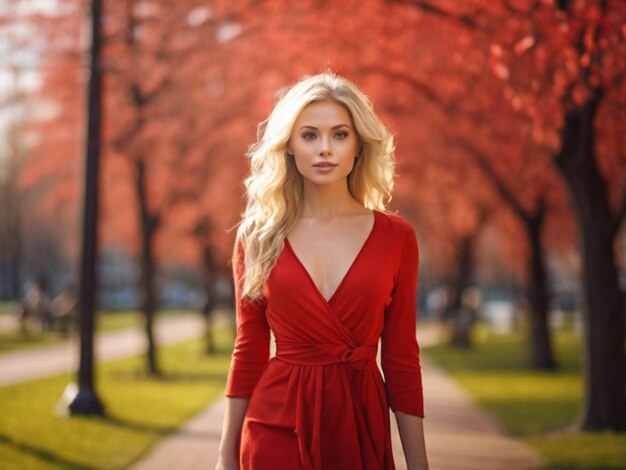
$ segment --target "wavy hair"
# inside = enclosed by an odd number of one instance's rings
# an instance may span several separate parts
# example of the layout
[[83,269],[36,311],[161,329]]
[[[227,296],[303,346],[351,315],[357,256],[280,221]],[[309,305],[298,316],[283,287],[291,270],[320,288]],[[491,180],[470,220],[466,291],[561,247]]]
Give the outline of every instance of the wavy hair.
[[303,181],[293,159],[287,156],[287,148],[296,119],[305,107],[314,102],[331,100],[345,107],[351,114],[362,151],[347,179],[350,194],[366,208],[386,211],[385,205],[390,201],[396,162],[394,156],[394,138],[374,113],[371,101],[350,81],[331,72],[305,77],[291,87],[279,93],[279,99],[268,118],[258,125],[258,141],[250,147],[246,155],[250,160],[250,173],[244,183],[246,191],[246,206],[237,230],[235,255],[242,248],[245,261],[241,294],[254,301],[263,297],[263,285],[273,266],[284,247],[284,240],[296,222],[300,212],[303,192]]

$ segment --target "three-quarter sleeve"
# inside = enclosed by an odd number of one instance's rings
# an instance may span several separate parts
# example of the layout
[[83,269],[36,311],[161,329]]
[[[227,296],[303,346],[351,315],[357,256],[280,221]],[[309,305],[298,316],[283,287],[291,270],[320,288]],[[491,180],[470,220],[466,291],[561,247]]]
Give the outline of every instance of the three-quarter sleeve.
[[225,391],[225,396],[232,397],[249,398],[268,363],[269,359],[270,330],[265,313],[265,298],[253,301],[242,296],[244,264],[244,250],[241,244],[237,243],[234,250],[232,263],[233,269],[236,315],[236,338]]
[[381,363],[385,379],[385,386],[390,407],[394,412],[399,411],[424,418],[424,409],[419,344],[416,339],[417,285],[419,254],[415,231],[411,227],[403,242],[399,265],[392,294],[392,299],[385,311],[385,324],[381,339]]

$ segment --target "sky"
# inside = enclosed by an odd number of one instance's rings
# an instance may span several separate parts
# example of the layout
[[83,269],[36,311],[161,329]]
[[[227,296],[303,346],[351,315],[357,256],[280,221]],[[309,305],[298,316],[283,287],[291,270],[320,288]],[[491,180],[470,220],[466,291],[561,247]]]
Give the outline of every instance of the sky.
[[0,171],[8,150],[6,134],[11,122],[21,119],[25,110],[19,99],[20,94],[32,92],[40,86],[41,78],[38,71],[39,53],[44,38],[38,37],[27,23],[21,19],[33,14],[55,15],[61,11],[57,0],[0,0],[0,17],[11,16],[15,20],[0,28]]

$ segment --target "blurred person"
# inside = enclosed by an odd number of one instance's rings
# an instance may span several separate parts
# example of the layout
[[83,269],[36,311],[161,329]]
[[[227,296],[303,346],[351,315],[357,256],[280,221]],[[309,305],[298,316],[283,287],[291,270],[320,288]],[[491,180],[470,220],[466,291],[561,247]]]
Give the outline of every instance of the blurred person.
[[482,293],[477,287],[468,287],[462,291],[460,302],[460,308],[454,320],[453,329],[453,335],[452,344],[459,347],[468,348],[472,348],[472,341],[471,332],[473,327],[477,321],[482,304]]
[[75,323],[76,309],[78,298],[76,289],[73,284],[68,284],[50,303],[50,309],[53,326],[54,328],[63,333],[69,333],[71,326]]
[[[419,348],[416,338],[416,290],[418,266],[418,247],[415,231],[406,220],[387,211],[384,205],[390,200],[395,166],[393,137],[375,115],[369,99],[349,81],[329,72],[302,79],[282,95],[267,120],[259,126],[259,141],[248,150],[252,170],[246,181],[247,205],[238,229],[233,254],[236,305],[237,335],[225,393],[227,400],[217,469],[393,469],[389,406],[395,413],[408,469],[428,469],[423,426],[424,412]],[[276,338],[276,355],[269,360],[270,329]],[[375,361],[380,338],[384,379]]]
[[20,322],[22,333],[29,333],[31,323],[35,321],[39,329],[44,330],[51,330],[50,299],[48,295],[47,282],[44,276],[38,276],[27,290],[25,295],[21,302]]
[[443,318],[445,309],[447,308],[449,302],[448,297],[448,291],[446,286],[441,286],[432,290],[427,294],[426,303],[426,308],[428,313],[428,317],[439,320]]

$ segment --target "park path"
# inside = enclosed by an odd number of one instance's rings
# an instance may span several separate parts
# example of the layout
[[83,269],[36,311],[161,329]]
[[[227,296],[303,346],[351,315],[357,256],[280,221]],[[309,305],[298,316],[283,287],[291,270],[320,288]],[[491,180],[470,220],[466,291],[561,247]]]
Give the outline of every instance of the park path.
[[5,315],[0,315],[0,332],[8,331],[12,331],[18,328],[18,321],[14,320],[12,316],[7,315],[3,314]]
[[[424,423],[427,448],[431,470],[529,470],[543,467],[540,458],[526,445],[505,435],[500,427],[490,414],[478,408],[458,383],[439,367],[423,357],[422,362],[426,417]],[[176,432],[153,447],[146,456],[134,465],[130,470],[169,470],[214,469],[216,462],[226,399],[222,397],[184,425]],[[418,329],[418,340],[422,348],[439,342],[439,330],[435,324],[419,324]],[[392,414],[392,437],[397,470],[405,470],[405,466],[398,431]]]
[[[79,344],[77,338],[73,337],[59,344],[25,349],[0,354],[0,386],[14,384],[62,373],[70,373],[74,374],[78,367],[79,355]],[[106,361],[145,353],[146,347],[146,340],[144,331],[140,328],[132,328],[118,331],[98,333],[95,338],[95,356],[97,361]],[[161,318],[156,321],[155,334],[157,344],[165,345],[200,336],[204,333],[204,321],[200,315],[175,318]]]

